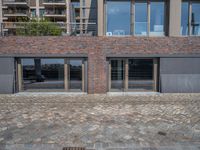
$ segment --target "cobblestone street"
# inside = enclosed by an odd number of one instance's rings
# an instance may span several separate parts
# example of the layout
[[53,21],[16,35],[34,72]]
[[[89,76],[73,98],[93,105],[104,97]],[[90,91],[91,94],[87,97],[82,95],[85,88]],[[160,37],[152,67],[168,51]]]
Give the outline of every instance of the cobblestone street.
[[62,150],[63,147],[86,147],[87,149],[106,150],[180,150],[200,150],[200,94],[166,94],[144,95],[120,96],[97,95],[93,95],[39,94],[28,94],[5,95],[0,95],[0,150]]

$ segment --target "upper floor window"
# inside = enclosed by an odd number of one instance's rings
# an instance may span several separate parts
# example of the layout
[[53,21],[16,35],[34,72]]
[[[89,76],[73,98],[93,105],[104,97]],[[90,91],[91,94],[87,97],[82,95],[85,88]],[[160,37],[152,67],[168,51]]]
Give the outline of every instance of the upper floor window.
[[131,12],[130,11],[131,5],[130,0],[121,1],[113,0],[107,0],[107,33],[105,34],[110,35],[130,35],[130,16]]
[[181,34],[184,35],[200,35],[200,2],[195,0],[186,0],[188,1],[183,1],[182,3],[181,20]]
[[166,13],[165,15],[166,11],[165,12],[166,6],[166,0],[107,0],[106,3],[106,35],[126,35],[147,36],[163,36],[165,35]]

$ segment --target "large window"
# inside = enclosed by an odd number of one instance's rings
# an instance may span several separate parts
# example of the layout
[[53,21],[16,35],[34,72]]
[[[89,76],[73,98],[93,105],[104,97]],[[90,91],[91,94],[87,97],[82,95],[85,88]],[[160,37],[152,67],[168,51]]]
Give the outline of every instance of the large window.
[[147,11],[147,3],[145,1],[137,0],[136,0],[135,5],[135,35],[139,35],[146,36],[147,34],[147,20],[148,22],[147,17],[148,19],[147,14],[148,16]]
[[119,0],[107,0],[106,7],[106,23],[107,27],[106,34],[107,36],[118,35],[127,35],[146,36],[163,36],[165,35],[166,13],[166,0],[132,0],[123,0],[125,1]]
[[131,12],[130,11],[131,5],[130,0],[119,1],[115,0],[107,0],[107,31],[107,35],[130,35],[130,16]]
[[182,3],[181,26],[181,34],[184,35],[200,35],[200,1],[194,0],[186,0],[188,1],[183,1]]
[[64,89],[64,60],[62,59],[22,59],[23,75],[23,80],[24,90],[43,89]]
[[87,68],[85,64],[86,64],[86,60],[83,58],[29,58],[25,58],[23,59],[19,59],[18,62],[17,72],[18,80],[18,87],[19,91],[49,91],[47,92],[56,91],[75,91],[79,92],[84,91],[86,90],[85,75],[86,71],[85,67]]
[[157,91],[157,74],[158,68],[157,59],[153,59],[147,58],[148,59],[140,58],[132,58],[116,59],[112,58],[109,62],[109,77],[110,75],[109,82],[109,91]]
[[165,22],[164,16],[165,8],[164,1],[160,1],[156,0],[157,1],[153,0],[155,1],[151,1],[150,6],[150,35],[155,36],[163,36],[164,34],[164,20]]
[[188,17],[189,13],[189,7],[188,2],[184,2],[182,3],[182,7],[181,14],[182,12],[181,19],[181,34],[184,35],[188,35],[188,27],[189,23],[188,25],[189,19],[189,15]]

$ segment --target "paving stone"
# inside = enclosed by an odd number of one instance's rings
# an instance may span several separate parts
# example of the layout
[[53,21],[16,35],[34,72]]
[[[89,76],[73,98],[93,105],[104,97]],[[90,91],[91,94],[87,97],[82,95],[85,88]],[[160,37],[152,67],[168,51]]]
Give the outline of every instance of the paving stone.
[[[49,95],[33,93],[29,95],[18,94],[14,95],[0,95],[0,109],[0,139],[1,149],[14,149],[34,149],[41,149],[45,147],[50,149],[57,148],[61,149],[68,146],[86,147],[89,149],[115,150],[113,149],[134,150],[175,150],[190,149],[199,150],[200,140],[200,94],[170,94],[148,95],[115,96],[99,95],[84,95],[74,96],[49,94]],[[178,146],[182,143],[187,143],[186,145]]]

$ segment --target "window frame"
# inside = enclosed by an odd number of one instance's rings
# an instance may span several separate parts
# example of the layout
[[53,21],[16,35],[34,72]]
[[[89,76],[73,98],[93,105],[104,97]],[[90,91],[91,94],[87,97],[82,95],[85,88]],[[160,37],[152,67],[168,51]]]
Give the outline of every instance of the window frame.
[[[182,0],[181,7],[182,9],[182,6],[183,2],[187,2],[188,4],[188,16],[187,14],[188,18],[188,31],[186,35],[183,35],[181,31],[180,30],[180,35],[184,37],[191,36],[195,36],[193,37],[200,36],[200,33],[199,35],[197,34],[198,35],[193,35],[192,32],[192,4],[195,3],[199,3],[200,5],[200,1],[196,0]],[[181,20],[182,18],[182,12],[181,14]],[[181,26],[183,25],[181,24],[180,24]],[[182,20],[181,21],[182,23]]]
[[[129,36],[142,37],[164,37],[168,35],[169,29],[168,21],[169,15],[169,11],[168,6],[169,8],[168,0],[143,0],[144,1],[147,3],[147,35],[139,35],[135,34],[135,6],[136,0],[130,0],[130,17],[130,35],[124,35],[125,37]],[[150,35],[150,27],[151,7],[151,3],[152,1],[154,2],[158,1],[159,2],[163,1],[164,3],[164,35],[161,36],[157,35]],[[104,35],[107,36],[106,34],[107,32],[107,1],[109,0],[104,0]],[[121,0],[112,0],[115,1],[123,1]],[[111,37],[115,36],[117,35],[113,35]]]

